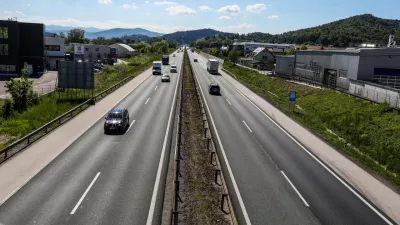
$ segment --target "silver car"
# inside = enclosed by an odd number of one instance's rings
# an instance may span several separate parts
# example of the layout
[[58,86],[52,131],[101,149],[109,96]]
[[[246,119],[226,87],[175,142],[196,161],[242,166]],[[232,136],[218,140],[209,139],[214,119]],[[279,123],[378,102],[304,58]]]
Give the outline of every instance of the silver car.
[[166,74],[164,74],[163,76],[162,74],[161,81],[162,82],[170,82],[170,76]]
[[176,65],[171,65],[170,70],[171,73],[177,73],[177,69]]

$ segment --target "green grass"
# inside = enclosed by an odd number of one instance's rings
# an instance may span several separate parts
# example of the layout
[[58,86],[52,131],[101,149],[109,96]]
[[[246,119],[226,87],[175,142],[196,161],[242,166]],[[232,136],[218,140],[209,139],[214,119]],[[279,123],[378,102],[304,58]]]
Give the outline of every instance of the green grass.
[[[323,138],[344,152],[355,161],[384,177],[398,188],[400,187],[400,116],[398,112],[393,110],[386,104],[376,104],[335,91],[326,89],[319,89],[303,85],[295,84],[279,78],[265,76],[253,71],[236,66],[228,62],[224,62],[224,68],[236,75],[237,79],[242,83],[261,96],[275,105],[279,104],[280,109],[302,124],[314,131]],[[301,108],[290,109],[288,101],[289,90],[295,90],[297,93],[297,105]]]
[[[0,149],[3,149],[7,145],[16,140],[26,135],[35,130],[78,105],[80,102],[58,101],[59,93],[55,93],[42,97],[40,103],[31,107],[26,111],[20,113],[16,112],[10,117],[6,119],[0,116]],[[111,67],[112,72],[108,73],[100,73],[95,75],[95,87],[94,94],[100,93],[120,81],[129,76],[134,76],[149,68],[154,59],[160,59],[162,55],[148,55],[150,56],[137,57],[129,59],[132,62],[139,63],[139,66],[129,66],[127,65]],[[75,90],[71,90],[68,92],[60,93],[62,97],[73,96],[83,97],[83,91],[76,92]],[[0,106],[5,101],[0,99]],[[89,96],[87,92],[85,96]]]

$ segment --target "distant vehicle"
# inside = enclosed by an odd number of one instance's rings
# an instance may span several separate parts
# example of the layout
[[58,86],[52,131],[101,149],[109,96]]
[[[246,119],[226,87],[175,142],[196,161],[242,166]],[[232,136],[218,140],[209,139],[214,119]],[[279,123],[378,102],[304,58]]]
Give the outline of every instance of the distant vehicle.
[[111,109],[107,116],[105,118],[104,128],[104,132],[107,133],[111,131],[122,132],[126,130],[124,129],[127,129],[129,125],[129,114],[127,109],[123,108],[115,108]]
[[162,74],[161,81],[162,82],[170,82],[170,76],[166,74],[164,74],[163,76]]
[[174,57],[177,55],[173,54],[173,58]]
[[193,48],[192,50],[191,50],[193,54],[194,52]]
[[198,60],[196,59],[194,59],[194,62],[198,62]]
[[175,65],[171,65],[170,72],[173,73],[177,73],[177,66]]
[[159,74],[160,75],[162,74],[161,70],[162,62],[160,61],[154,61],[153,64],[153,70],[152,68],[153,75]]
[[266,74],[266,75],[271,76],[275,75],[274,74],[272,71],[268,71]]
[[209,84],[209,94],[214,95],[220,95],[220,86],[216,83],[213,82]]
[[209,59],[207,62],[207,71],[212,74],[216,74],[218,73],[219,61],[214,59]]
[[167,55],[163,55],[162,58],[162,64],[165,65],[169,65],[169,56]]

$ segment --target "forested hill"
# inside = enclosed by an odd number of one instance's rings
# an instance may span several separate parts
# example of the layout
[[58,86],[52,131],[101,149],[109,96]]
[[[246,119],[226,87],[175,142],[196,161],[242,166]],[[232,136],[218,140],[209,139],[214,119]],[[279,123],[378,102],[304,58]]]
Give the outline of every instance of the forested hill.
[[169,34],[164,35],[165,38],[176,41],[180,43],[189,43],[194,41],[200,38],[202,38],[206,36],[212,36],[224,33],[222,32],[211,29],[200,29],[198,30],[184,31],[180,31]]

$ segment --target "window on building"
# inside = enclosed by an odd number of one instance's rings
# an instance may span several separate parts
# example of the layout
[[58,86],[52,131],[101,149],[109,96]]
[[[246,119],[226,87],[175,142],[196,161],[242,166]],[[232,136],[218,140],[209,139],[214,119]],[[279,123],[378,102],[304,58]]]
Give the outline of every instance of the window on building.
[[342,70],[342,68],[339,72],[339,77],[346,78],[347,78],[347,70]]
[[45,45],[45,50],[50,51],[60,51],[61,48],[60,45]]
[[0,39],[8,39],[8,27],[0,27]]
[[8,46],[8,44],[0,44],[0,55],[9,55]]
[[0,72],[16,72],[15,65],[0,65]]
[[85,48],[85,51],[89,51],[89,48]]
[[96,52],[99,52],[99,48],[96,48]]

